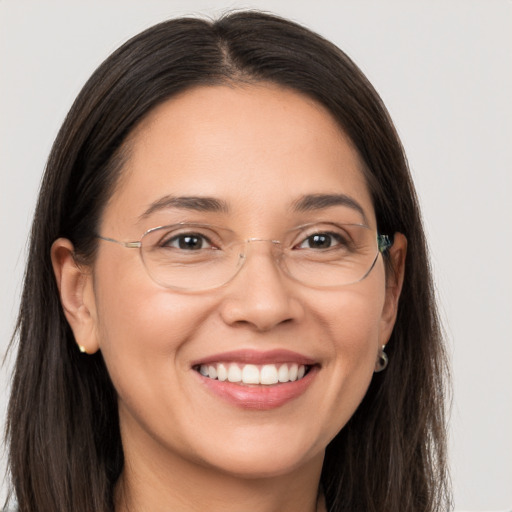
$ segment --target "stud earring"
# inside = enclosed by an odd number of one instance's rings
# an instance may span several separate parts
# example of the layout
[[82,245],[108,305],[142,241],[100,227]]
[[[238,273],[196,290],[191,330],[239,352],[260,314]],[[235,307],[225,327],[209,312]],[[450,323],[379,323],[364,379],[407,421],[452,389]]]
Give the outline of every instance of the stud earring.
[[386,345],[383,345],[380,350],[379,353],[377,361],[375,367],[375,373],[381,372],[387,368],[389,361],[387,354],[385,352]]
[[84,346],[80,345],[78,345],[78,347],[81,353],[87,353],[86,348]]

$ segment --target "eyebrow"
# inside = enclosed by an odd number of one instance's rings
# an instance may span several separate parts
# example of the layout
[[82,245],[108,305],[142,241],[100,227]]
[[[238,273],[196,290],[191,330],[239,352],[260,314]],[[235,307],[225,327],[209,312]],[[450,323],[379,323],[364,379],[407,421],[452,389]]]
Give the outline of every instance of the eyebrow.
[[360,204],[356,200],[349,196],[344,194],[312,194],[310,195],[305,195],[296,200],[292,205],[293,210],[300,212],[312,211],[326,209],[335,206],[346,206],[360,213],[365,223],[367,223],[367,218],[364,210]]
[[139,218],[141,220],[158,211],[172,208],[204,212],[227,213],[229,209],[227,203],[217,198],[201,196],[177,196],[167,195],[153,202]]
[[[145,219],[155,212],[172,208],[202,212],[229,213],[229,207],[226,202],[218,198],[203,196],[177,196],[167,195],[150,204],[144,213],[140,215],[139,220]],[[363,208],[356,200],[349,196],[344,194],[311,194],[302,196],[292,203],[292,210],[299,212],[305,212],[326,209],[335,206],[346,206],[360,213],[365,223],[367,223],[367,219]]]

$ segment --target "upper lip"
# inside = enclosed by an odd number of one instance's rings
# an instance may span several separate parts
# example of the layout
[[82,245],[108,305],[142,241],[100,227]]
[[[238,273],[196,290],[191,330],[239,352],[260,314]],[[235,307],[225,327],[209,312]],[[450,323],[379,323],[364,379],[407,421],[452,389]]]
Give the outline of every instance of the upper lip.
[[268,351],[246,350],[241,349],[210,355],[192,362],[192,366],[196,366],[204,364],[209,364],[223,362],[235,362],[239,363],[260,365],[267,364],[290,363],[295,363],[305,365],[313,365],[318,363],[309,357],[293,351],[282,349],[276,349]]

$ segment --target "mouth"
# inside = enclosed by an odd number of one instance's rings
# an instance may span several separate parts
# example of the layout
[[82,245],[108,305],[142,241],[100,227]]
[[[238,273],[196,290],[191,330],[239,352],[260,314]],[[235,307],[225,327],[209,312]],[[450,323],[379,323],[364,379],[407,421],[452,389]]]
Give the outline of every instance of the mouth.
[[248,409],[267,410],[279,407],[303,395],[314,380],[320,369],[319,363],[307,357],[288,351],[276,350],[263,353],[250,350],[248,351],[237,351],[215,355],[193,363],[192,368],[200,381],[210,393],[239,408]]
[[298,381],[304,378],[313,366],[309,365],[299,364],[294,362],[262,365],[237,363],[238,362],[219,362],[215,363],[197,365],[193,368],[204,377],[222,382],[226,381],[242,385],[256,385],[269,386]]

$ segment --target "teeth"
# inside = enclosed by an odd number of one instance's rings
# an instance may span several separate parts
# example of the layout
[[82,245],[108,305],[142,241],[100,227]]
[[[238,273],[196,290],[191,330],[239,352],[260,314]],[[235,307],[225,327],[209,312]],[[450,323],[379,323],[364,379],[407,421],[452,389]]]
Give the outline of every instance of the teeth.
[[248,364],[243,367],[241,378],[242,382],[249,384],[260,384],[260,373],[257,366]]
[[228,373],[226,368],[225,365],[221,364],[220,363],[217,367],[217,378],[219,381],[223,381],[227,380],[228,376]]
[[278,381],[278,373],[277,369],[275,365],[268,364],[263,366],[261,370],[261,384],[268,385],[276,384]]
[[[238,366],[233,364],[230,364],[227,376],[227,380],[230,382],[240,382],[242,379],[242,372]],[[212,377],[210,378],[214,378],[216,377]]]
[[286,364],[284,364],[279,367],[278,373],[277,371],[278,381],[282,383],[284,382],[288,382],[290,380],[289,376],[289,372],[288,368]]
[[199,368],[200,375],[221,381],[228,381],[234,383],[272,385],[279,383],[291,382],[302,379],[306,372],[306,366],[295,363],[283,364],[278,365],[272,364],[268,364],[259,366],[251,364],[240,365],[235,363],[216,363],[218,364],[201,365]]
[[208,375],[213,379],[217,378],[217,370],[215,366],[210,365],[209,367],[208,365]]
[[294,381],[297,380],[298,370],[298,365],[294,363],[294,364],[291,365],[289,371],[289,377],[290,381]]

